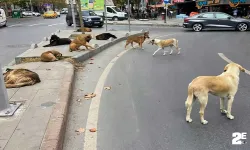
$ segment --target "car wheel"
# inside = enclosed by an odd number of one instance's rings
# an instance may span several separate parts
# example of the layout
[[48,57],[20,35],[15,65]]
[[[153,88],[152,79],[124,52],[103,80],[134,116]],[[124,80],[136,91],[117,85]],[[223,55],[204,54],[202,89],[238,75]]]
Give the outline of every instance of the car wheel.
[[102,25],[97,26],[100,28],[101,28],[104,26]]
[[118,17],[113,17],[112,20],[114,21],[118,21]]
[[248,29],[248,25],[245,23],[239,23],[237,26],[237,30],[242,31],[246,31]]
[[7,21],[4,26],[3,24],[3,27],[7,27]]
[[71,24],[69,20],[66,21],[66,22],[68,26],[71,26],[72,24],[72,22]]
[[202,31],[203,26],[201,26],[203,25],[199,23],[195,23],[192,28],[193,28],[193,30],[197,32]]

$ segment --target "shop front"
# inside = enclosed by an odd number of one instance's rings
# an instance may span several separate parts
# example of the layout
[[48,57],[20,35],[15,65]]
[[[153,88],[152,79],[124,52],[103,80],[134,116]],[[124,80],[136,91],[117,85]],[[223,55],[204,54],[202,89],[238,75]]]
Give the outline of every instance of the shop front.
[[223,12],[232,15],[234,15],[234,12],[237,12],[237,16],[241,17],[246,16],[248,16],[249,12],[250,0],[197,0],[196,2],[196,6],[201,14],[201,12]]
[[177,14],[185,14],[189,16],[190,13],[193,12],[197,11],[195,0],[173,0],[172,2],[177,8]]

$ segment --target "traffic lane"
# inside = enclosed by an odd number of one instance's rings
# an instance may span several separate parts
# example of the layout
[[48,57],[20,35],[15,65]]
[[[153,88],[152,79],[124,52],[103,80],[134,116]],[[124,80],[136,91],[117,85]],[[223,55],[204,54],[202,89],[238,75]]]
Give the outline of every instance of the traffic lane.
[[[103,92],[99,113],[98,132],[98,149],[108,150],[109,149],[176,149],[180,150],[193,149],[214,149],[218,150],[223,149],[250,149],[249,144],[238,146],[231,146],[232,132],[250,132],[248,126],[250,119],[248,114],[250,113],[249,107],[249,103],[246,103],[246,98],[250,96],[248,88],[250,83],[243,81],[249,80],[249,76],[242,74],[240,76],[241,80],[240,85],[244,83],[244,87],[240,87],[238,91],[244,91],[244,94],[238,92],[235,98],[232,109],[232,114],[235,116],[235,120],[229,120],[224,116],[220,114],[219,105],[219,98],[214,96],[209,96],[209,101],[205,113],[205,118],[209,121],[208,125],[201,125],[199,117],[199,104],[196,103],[193,107],[192,116],[193,122],[189,125],[185,120],[186,111],[184,105],[187,95],[187,88],[192,79],[201,75],[217,75],[223,72],[226,62],[219,57],[217,53],[207,51],[204,49],[187,49],[181,53],[181,55],[166,56],[158,55],[152,58],[152,50],[154,46],[145,45],[145,50],[132,50],[119,59],[111,71],[105,84],[112,87],[112,90]],[[196,38],[192,35],[185,35],[191,37],[189,41],[185,42],[179,37],[183,47],[187,47],[195,41],[201,38],[198,34]],[[194,54],[188,51],[196,51]]]
[[226,57],[232,61],[237,63],[241,65],[248,70],[250,70],[250,64],[249,66],[250,62],[250,59],[249,61],[250,55],[250,51],[249,53],[248,49],[244,49],[245,51],[245,53],[233,52],[227,52],[223,53]]
[[60,24],[56,26],[49,26],[51,27],[45,26],[35,26],[31,27],[21,26],[13,28],[8,28],[1,30],[0,31],[1,36],[0,37],[0,47],[1,51],[0,56],[0,62],[2,65],[6,65],[14,59],[15,57],[29,49],[32,43],[38,43],[42,41],[44,37],[48,37],[54,32],[59,29],[66,29],[65,25],[60,25]]

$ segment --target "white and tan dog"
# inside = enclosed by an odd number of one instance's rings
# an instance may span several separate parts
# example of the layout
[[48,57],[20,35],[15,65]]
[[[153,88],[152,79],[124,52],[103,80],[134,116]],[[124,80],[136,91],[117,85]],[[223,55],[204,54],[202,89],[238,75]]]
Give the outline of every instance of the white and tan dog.
[[[171,55],[173,51],[172,49],[173,45],[175,47],[177,52],[179,52],[176,54],[180,54],[180,48],[178,46],[178,40],[174,38],[170,38],[172,39],[163,40],[159,39],[154,39],[150,40],[149,44],[151,43],[153,45],[157,45],[158,47],[158,49],[153,53],[153,57],[159,50],[166,48],[164,47],[169,47],[171,48],[171,52],[169,54]],[[167,50],[166,52],[165,50],[163,55],[166,55]]]
[[[187,122],[192,122],[192,120],[190,116],[192,108],[192,104],[194,100],[198,99],[198,100],[200,104],[200,112],[199,110],[201,122],[202,124],[206,124],[209,122],[204,119],[204,113],[208,100],[208,93],[220,97],[220,112],[226,114],[227,118],[232,120],[234,117],[231,113],[232,104],[234,99],[234,97],[238,89],[240,71],[245,72],[245,70],[241,65],[234,63],[230,63],[225,66],[224,71],[223,73],[217,76],[200,76],[196,78],[189,84],[188,89],[188,96],[186,101],[185,104],[187,110],[186,119]],[[227,111],[224,106],[224,102],[227,97],[228,100],[227,107]]]

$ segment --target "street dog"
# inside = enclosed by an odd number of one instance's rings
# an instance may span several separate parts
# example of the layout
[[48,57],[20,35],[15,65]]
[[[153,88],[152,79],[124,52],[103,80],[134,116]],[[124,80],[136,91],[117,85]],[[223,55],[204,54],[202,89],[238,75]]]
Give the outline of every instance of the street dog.
[[47,51],[43,53],[42,53],[40,57],[42,62],[49,62],[58,61],[62,56],[63,55],[59,52],[55,50],[50,50],[52,51]]
[[[164,50],[164,48],[169,47],[171,48],[171,52],[169,54],[171,55],[173,51],[172,49],[173,45],[175,47],[177,52],[179,52],[176,54],[180,54],[180,49],[182,49],[178,47],[178,40],[174,38],[170,38],[172,39],[163,40],[159,39],[154,39],[150,40],[149,44],[156,45],[158,46],[158,49],[153,53],[153,57],[159,50]],[[163,55],[166,55],[167,50],[166,52],[165,50]]]
[[41,81],[38,74],[27,69],[13,69],[7,68],[5,73],[3,73],[5,84],[6,88],[20,88],[20,87],[33,85],[37,83],[40,83]]
[[81,34],[77,36],[70,44],[69,49],[70,47],[70,52],[79,50],[80,46],[85,46],[88,51],[89,47],[92,49],[95,49],[90,45],[89,44],[89,43],[92,38],[93,37],[89,34]]
[[130,36],[128,37],[126,43],[125,48],[126,50],[127,45],[130,44],[131,44],[131,45],[134,49],[133,45],[133,42],[138,43],[141,49],[145,49],[141,47],[143,46],[142,45],[147,38],[149,39],[150,37],[149,36],[149,32],[145,32],[144,35],[140,36]]
[[78,29],[74,32],[92,32],[92,29],[90,28],[84,27],[82,27]]
[[52,35],[50,39],[50,44],[42,46],[44,47],[48,47],[62,45],[66,45],[71,43],[71,40],[68,38],[60,38],[56,35]]
[[110,33],[104,33],[100,34],[94,37],[96,37],[96,40],[107,40],[112,37],[112,38],[116,39],[118,38],[114,35]]
[[[209,93],[215,96],[221,97],[220,98],[220,112],[224,114],[226,114],[227,118],[231,120],[235,118],[234,117],[231,113],[232,105],[234,98],[235,95],[238,89],[240,71],[245,72],[245,70],[241,65],[234,63],[230,63],[225,66],[224,71],[223,73],[217,76],[200,76],[196,78],[189,84],[188,89],[188,96],[185,102],[185,106],[187,111],[186,116],[186,121],[188,122],[192,122],[191,116],[190,118],[192,108],[192,104],[194,100],[198,100],[200,104],[200,119],[202,124],[206,124],[209,122],[208,121],[204,119],[204,113],[208,100],[208,95]],[[227,107],[227,111],[224,106],[225,100],[226,99],[228,100]]]

